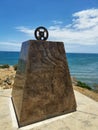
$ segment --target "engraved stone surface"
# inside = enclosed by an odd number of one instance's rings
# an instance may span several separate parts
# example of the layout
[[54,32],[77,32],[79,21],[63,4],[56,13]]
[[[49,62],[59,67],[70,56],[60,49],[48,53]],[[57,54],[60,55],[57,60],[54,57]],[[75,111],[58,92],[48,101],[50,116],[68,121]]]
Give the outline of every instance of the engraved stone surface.
[[23,43],[22,46],[18,67],[17,73],[16,74],[15,81],[12,93],[12,98],[14,105],[17,117],[19,124],[19,126],[23,126],[36,122],[56,116],[64,114],[75,111],[76,109],[76,104],[73,90],[69,71],[66,57],[63,43],[62,42],[58,42],[44,41],[29,40],[29,41]]

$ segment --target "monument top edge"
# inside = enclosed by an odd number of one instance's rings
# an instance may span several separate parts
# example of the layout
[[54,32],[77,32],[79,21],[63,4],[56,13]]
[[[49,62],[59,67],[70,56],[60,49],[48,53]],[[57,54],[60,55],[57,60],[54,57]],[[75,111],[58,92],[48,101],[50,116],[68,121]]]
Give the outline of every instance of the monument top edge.
[[63,43],[64,45],[64,42],[60,41],[50,41],[38,40],[28,40],[21,43],[34,43],[35,41],[36,45],[38,43],[47,43],[45,44],[50,43]]

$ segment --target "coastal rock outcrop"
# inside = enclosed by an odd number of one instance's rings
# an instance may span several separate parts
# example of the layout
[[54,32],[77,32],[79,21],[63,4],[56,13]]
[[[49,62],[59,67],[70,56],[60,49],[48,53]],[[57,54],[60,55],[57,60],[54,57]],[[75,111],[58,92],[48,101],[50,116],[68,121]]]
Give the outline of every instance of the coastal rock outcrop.
[[13,87],[14,80],[15,76],[15,72],[16,73],[12,66],[8,67],[10,68],[0,69],[0,89],[8,89]]

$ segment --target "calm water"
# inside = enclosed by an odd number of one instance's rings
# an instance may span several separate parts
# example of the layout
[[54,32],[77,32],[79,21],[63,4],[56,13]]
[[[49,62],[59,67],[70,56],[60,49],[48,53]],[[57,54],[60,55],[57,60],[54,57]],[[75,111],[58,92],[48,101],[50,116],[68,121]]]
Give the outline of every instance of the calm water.
[[3,52],[0,51],[0,63],[1,65],[6,64],[12,65],[17,64],[19,56],[19,52],[5,52],[1,51]]
[[67,54],[67,57],[69,65],[70,71],[72,76],[76,77],[77,79],[86,83],[89,85],[93,86],[94,84],[98,84],[98,54],[85,54],[81,53],[80,55],[79,53],[77,54],[73,53],[69,54],[71,53]]
[[[98,84],[98,54],[86,54],[80,53],[82,54],[78,53],[67,53],[67,58],[70,71],[71,75],[75,77],[79,80],[85,82],[90,85],[93,86],[93,84],[96,84],[94,83]],[[0,52],[0,64],[7,64],[12,65],[17,64],[19,56],[19,52]]]

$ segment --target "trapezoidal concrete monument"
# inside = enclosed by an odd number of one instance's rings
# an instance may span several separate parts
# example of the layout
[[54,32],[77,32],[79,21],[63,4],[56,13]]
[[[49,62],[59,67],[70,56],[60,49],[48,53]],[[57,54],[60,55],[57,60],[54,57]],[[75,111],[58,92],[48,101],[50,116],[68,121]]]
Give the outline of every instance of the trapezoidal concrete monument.
[[61,42],[55,42],[39,40],[31,40],[24,42],[22,45],[19,62],[18,65],[18,70],[17,70],[13,89],[12,94],[12,98],[17,117],[18,122],[20,127],[23,126],[46,119],[56,116],[72,112],[76,110],[76,104],[73,89],[72,87],[70,75],[67,62],[63,43]]

